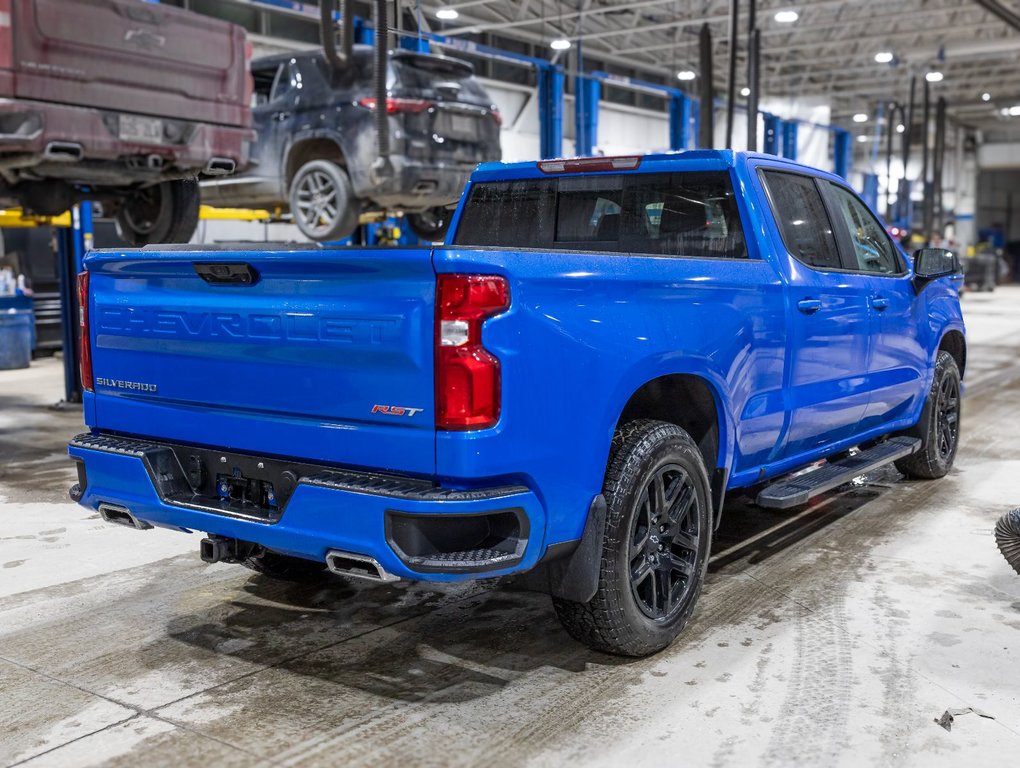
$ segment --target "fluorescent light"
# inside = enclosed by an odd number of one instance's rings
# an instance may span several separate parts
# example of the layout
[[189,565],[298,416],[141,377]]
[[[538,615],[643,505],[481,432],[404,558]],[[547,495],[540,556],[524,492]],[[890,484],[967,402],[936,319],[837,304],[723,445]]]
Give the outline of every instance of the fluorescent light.
[[741,89],[740,94],[745,97],[749,96],[751,92],[749,88],[745,87]]
[[906,127],[902,124],[898,124],[896,127],[896,131],[899,135],[900,134],[904,133]]
[[795,10],[784,10],[776,13],[774,17],[776,22],[783,23],[792,23],[798,21],[799,15]]
[[883,64],[892,62],[894,58],[894,54],[892,52],[884,51],[875,54],[874,58],[877,63],[881,63]]
[[868,121],[868,115],[864,113],[858,113],[853,115],[853,122],[858,123],[863,123]]
[[696,79],[696,73],[690,70],[684,70],[677,73],[677,78],[682,81],[690,81]]
[[925,77],[928,82],[933,83],[941,82],[944,78],[943,73],[938,71],[931,71],[926,74]]
[[982,101],[987,102],[991,100],[991,94],[987,92],[984,92],[981,97]]
[[459,14],[457,10],[453,8],[441,8],[436,13],[436,17],[441,20],[453,20],[458,18]]
[[867,136],[863,135],[859,135],[856,139],[858,143],[864,143],[868,140]]
[[567,50],[571,48],[571,44],[570,40],[563,38],[553,40],[550,44],[550,47],[555,50],[560,51]]

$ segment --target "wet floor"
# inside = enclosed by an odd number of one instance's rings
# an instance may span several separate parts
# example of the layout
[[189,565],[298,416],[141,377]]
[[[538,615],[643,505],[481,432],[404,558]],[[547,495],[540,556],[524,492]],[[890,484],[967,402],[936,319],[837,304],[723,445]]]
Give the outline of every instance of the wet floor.
[[[441,766],[456,765],[617,766],[639,759],[648,765],[917,765],[1006,764],[1020,752],[1020,582],[996,551],[991,530],[999,514],[1020,503],[1020,288],[965,298],[970,337],[963,443],[954,472],[941,482],[906,482],[893,470],[880,471],[792,513],[767,512],[739,499],[729,501],[699,610],[676,645],[649,660],[622,660],[586,650],[562,631],[545,596],[516,590],[509,581],[440,588],[422,585],[375,586],[345,582],[313,587],[286,585],[229,565],[204,565],[197,556],[197,536],[113,527],[65,499],[74,477],[62,447],[80,427],[80,412],[51,410],[61,391],[60,362],[41,362],[28,371],[0,372],[0,765],[242,765]],[[947,709],[968,706],[992,716],[961,715],[947,732],[933,721]]]

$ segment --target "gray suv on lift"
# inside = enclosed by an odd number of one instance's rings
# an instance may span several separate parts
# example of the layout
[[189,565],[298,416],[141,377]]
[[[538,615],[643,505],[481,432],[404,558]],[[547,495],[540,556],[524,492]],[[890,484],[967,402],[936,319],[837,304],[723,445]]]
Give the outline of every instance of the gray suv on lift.
[[443,238],[452,212],[447,207],[457,200],[472,169],[480,162],[500,160],[500,115],[466,62],[450,57],[401,50],[390,52],[385,110],[389,116],[392,173],[380,177],[372,170],[378,155],[374,112],[372,47],[356,45],[346,66],[333,71],[321,50],[267,57],[253,61],[254,96],[253,123],[258,135],[248,168],[233,176],[202,183],[204,203],[219,206],[274,209],[288,207],[302,233],[314,241],[331,241],[350,236],[357,226],[360,214],[375,210],[404,211],[409,228],[426,241]]

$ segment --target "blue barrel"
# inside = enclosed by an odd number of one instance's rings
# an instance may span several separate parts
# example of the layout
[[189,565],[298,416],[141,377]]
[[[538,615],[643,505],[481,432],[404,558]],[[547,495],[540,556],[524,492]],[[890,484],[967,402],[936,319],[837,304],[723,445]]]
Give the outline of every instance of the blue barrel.
[[32,343],[32,335],[34,327],[34,318],[31,310],[12,310],[0,311],[0,370],[16,369],[29,367],[31,359]]

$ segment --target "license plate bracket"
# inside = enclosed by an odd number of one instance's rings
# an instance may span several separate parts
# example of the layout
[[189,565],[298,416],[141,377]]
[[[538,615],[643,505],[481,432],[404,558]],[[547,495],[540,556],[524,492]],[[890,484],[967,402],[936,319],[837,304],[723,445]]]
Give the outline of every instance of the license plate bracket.
[[154,144],[163,143],[163,119],[124,114],[119,117],[118,131],[120,139],[127,141]]

